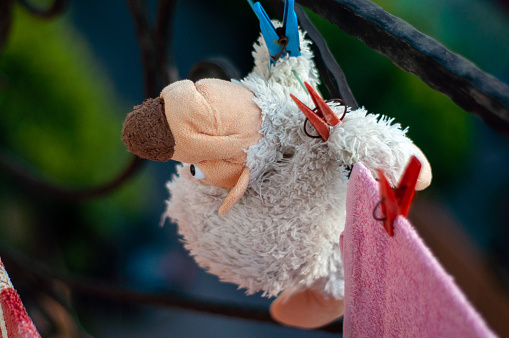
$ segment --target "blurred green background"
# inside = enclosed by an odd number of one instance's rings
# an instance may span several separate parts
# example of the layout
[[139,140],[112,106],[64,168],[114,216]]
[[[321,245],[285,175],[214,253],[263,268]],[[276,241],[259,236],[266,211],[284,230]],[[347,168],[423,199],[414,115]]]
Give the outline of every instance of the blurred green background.
[[[118,175],[131,159],[119,137],[125,114],[144,99],[141,59],[132,20],[125,1],[71,1],[65,13],[50,19],[37,18],[16,3],[12,9],[12,22],[6,43],[0,51],[0,150],[2,155],[16,160],[43,180],[62,187],[81,188],[98,185]],[[146,291],[183,290],[199,296],[267,306],[270,302],[257,296],[247,297],[232,285],[219,283],[216,278],[201,271],[182,248],[173,225],[158,226],[167,196],[164,185],[173,172],[174,163],[146,163],[141,171],[121,188],[106,196],[85,202],[63,201],[38,194],[16,182],[4,170],[0,171],[0,244],[37,258],[58,270],[81,276],[91,276]],[[461,224],[462,229],[480,249],[500,283],[509,291],[509,212],[509,141],[485,126],[481,120],[463,111],[443,95],[432,90],[415,77],[400,70],[387,59],[309,11],[311,18],[327,40],[330,48],[344,71],[357,101],[371,112],[390,116],[409,129],[408,134],[427,156],[433,168],[434,183],[419,197],[436,201]],[[463,0],[384,0],[377,4],[477,64],[480,68],[504,81],[509,81],[509,8],[504,2]],[[327,333],[291,330],[274,326],[188,313],[170,309],[149,308],[74,295],[73,303],[84,330],[93,336],[152,337],[167,336],[190,337],[286,337],[321,337]],[[244,77],[252,67],[251,48],[259,33],[258,21],[246,1],[220,1],[191,0],[180,2],[174,24],[173,48],[180,77],[185,79],[197,61],[220,56],[229,59]],[[41,332],[50,336],[56,332],[38,309],[37,299],[23,298],[23,280],[13,280]],[[147,1],[150,18],[155,18],[156,0]],[[49,1],[32,1],[39,6],[47,5]]]

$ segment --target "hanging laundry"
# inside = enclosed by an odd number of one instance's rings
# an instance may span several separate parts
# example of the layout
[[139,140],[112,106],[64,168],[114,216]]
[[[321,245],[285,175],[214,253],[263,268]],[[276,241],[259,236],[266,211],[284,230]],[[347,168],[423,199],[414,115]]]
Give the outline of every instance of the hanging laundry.
[[368,171],[360,162],[353,167],[347,191],[346,218],[345,231],[341,234],[340,243],[344,266],[345,290],[344,337],[495,337],[493,333],[433,255],[408,221],[402,216],[397,216],[393,224],[393,237],[388,234],[381,220],[375,218],[381,218],[379,185]]
[[0,259],[0,333],[2,338],[26,338],[41,337],[34,325],[27,313],[17,293],[13,287],[3,264]]

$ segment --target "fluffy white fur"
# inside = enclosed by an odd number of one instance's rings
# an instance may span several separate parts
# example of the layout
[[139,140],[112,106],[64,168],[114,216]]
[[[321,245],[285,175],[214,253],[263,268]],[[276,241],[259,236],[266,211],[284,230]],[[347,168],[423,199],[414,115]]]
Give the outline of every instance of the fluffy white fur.
[[[262,37],[254,47],[255,66],[253,71],[239,83],[252,91],[256,96],[255,101],[262,111],[262,140],[247,150],[247,165],[251,175],[247,191],[234,208],[225,216],[220,216],[217,211],[227,195],[227,190],[205,184],[194,178],[185,165],[178,168],[178,174],[167,184],[171,195],[165,215],[178,224],[179,233],[183,236],[185,246],[200,265],[223,280],[234,283],[251,293],[262,291],[264,296],[275,296],[284,290],[294,292],[307,288],[319,290],[326,295],[341,299],[344,294],[343,270],[339,247],[339,237],[344,227],[346,191],[348,180],[348,167],[361,160],[374,174],[377,168],[382,168],[392,183],[397,181],[411,154],[411,142],[397,124],[391,125],[392,120],[368,114],[364,109],[349,112],[341,123],[333,129],[328,142],[310,138],[303,132],[304,116],[288,95],[292,93],[309,106],[314,107],[310,98],[291,71],[296,71],[302,80],[316,87],[318,79],[308,42],[301,33],[301,57],[281,58],[274,67],[269,64],[269,56]],[[333,106],[334,110],[341,114],[343,107]]]

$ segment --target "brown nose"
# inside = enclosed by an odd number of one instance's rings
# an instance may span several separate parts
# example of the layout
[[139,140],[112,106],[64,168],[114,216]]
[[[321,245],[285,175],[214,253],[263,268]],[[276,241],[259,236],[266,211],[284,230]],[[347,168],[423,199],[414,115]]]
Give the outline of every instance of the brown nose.
[[122,135],[122,139],[129,151],[142,158],[159,161],[168,161],[174,153],[175,141],[165,116],[164,111],[164,101],[162,98],[146,99],[141,105],[135,106],[133,111],[127,115],[123,126]]

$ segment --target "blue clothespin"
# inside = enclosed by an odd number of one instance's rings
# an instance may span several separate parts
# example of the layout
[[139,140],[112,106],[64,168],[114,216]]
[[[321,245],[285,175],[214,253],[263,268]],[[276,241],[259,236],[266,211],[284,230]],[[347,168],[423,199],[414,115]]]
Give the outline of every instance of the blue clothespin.
[[279,58],[288,54],[293,57],[300,56],[300,46],[297,17],[294,8],[294,0],[285,0],[284,14],[283,19],[283,26],[276,29],[263,8],[259,2],[252,4],[252,0],[248,0],[248,1],[259,20],[261,31],[271,56],[271,64],[275,64]]

